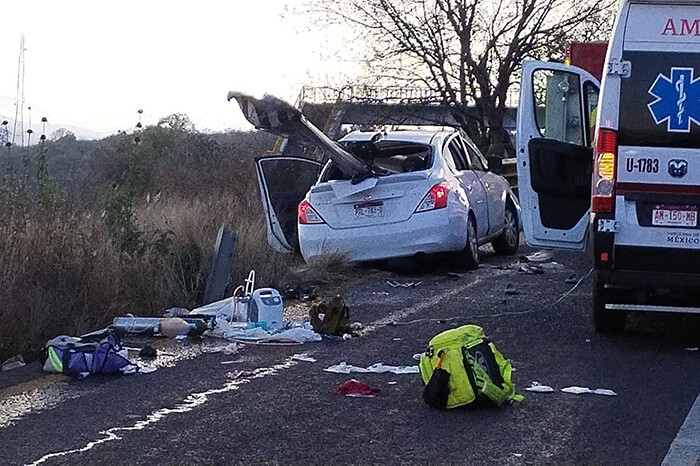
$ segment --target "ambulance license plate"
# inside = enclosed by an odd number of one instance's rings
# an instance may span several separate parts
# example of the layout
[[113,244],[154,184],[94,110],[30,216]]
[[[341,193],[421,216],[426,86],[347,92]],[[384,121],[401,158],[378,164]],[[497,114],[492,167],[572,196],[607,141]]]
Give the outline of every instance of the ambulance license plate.
[[691,207],[686,206],[682,207],[660,206],[652,210],[652,225],[657,226],[686,227],[697,227],[697,210]]

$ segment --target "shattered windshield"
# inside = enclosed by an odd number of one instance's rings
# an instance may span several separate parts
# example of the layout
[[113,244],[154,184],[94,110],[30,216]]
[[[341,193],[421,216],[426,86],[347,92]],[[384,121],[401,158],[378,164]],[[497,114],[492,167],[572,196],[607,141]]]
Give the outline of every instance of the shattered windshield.
[[[366,163],[369,168],[377,175],[382,176],[425,170],[431,166],[432,159],[431,146],[424,144],[401,141],[381,141],[377,142],[365,141],[351,141],[342,143],[344,148]],[[331,162],[324,171],[321,181],[339,180],[350,179],[350,177],[344,174]]]

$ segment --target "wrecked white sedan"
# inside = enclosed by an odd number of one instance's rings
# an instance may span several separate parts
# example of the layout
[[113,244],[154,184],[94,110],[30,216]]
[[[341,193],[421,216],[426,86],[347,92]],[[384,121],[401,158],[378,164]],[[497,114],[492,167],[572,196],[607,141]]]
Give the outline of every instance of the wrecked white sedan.
[[[326,137],[305,119],[297,109],[270,97],[260,100],[232,92],[228,98],[235,97],[249,120],[257,127],[280,134],[301,133],[321,147],[330,160],[324,164],[305,158],[285,156],[269,156],[256,159],[259,183],[268,224],[268,240],[278,250],[293,250],[297,244],[305,261],[326,254],[341,254],[356,262],[444,252],[459,252],[467,268],[478,267],[480,245],[490,242],[498,254],[513,254],[518,250],[520,229],[518,200],[505,179],[489,170],[487,162],[473,143],[459,131],[430,131],[352,132],[336,143]],[[491,165],[497,165],[501,159],[491,159]]]

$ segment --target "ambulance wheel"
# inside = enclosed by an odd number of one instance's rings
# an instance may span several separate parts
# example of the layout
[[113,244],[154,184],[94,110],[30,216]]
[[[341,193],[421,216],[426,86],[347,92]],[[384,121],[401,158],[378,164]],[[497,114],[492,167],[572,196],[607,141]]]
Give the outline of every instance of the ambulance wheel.
[[505,207],[504,224],[504,231],[495,239],[491,243],[497,255],[513,255],[518,251],[520,233],[518,215],[515,206],[510,202],[508,202]]
[[473,216],[470,213],[467,228],[467,239],[465,248],[463,252],[465,266],[469,270],[477,269],[479,264],[479,250],[477,232],[476,223]]
[[625,329],[627,312],[623,311],[612,311],[605,308],[606,303],[614,302],[615,289],[606,289],[605,284],[596,277],[594,279],[592,297],[592,315],[594,328],[598,333],[619,334],[624,333]]

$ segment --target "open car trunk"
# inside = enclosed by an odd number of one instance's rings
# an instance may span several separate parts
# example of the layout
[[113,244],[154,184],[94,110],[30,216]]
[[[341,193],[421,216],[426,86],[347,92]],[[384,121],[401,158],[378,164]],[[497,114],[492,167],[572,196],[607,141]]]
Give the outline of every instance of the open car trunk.
[[278,98],[268,95],[261,99],[237,92],[232,91],[228,92],[228,100],[235,98],[247,120],[257,128],[279,135],[297,134],[304,137],[321,148],[343,173],[350,177],[365,175],[369,170],[363,162],[326,136],[325,134],[308,121],[298,109]]

